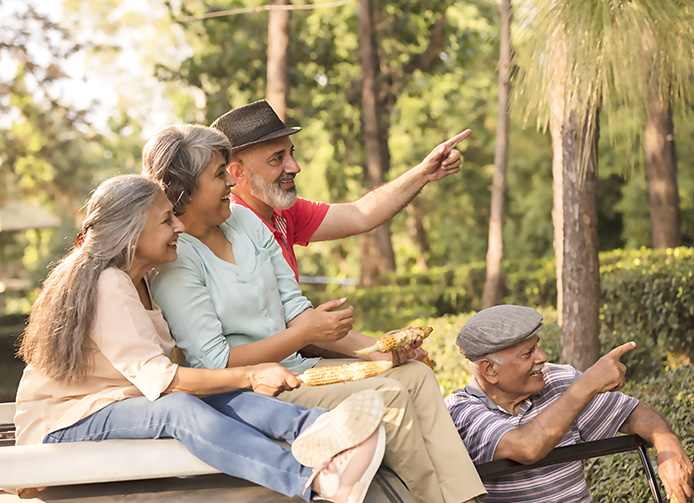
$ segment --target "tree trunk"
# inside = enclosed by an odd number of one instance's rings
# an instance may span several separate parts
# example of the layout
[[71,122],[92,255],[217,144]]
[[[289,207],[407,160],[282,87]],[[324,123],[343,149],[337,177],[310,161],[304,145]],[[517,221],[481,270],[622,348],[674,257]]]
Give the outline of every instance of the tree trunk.
[[[379,187],[385,180],[385,175],[389,167],[389,158],[387,146],[387,135],[382,127],[377,89],[378,61],[374,33],[371,0],[360,0],[359,21],[359,34],[360,56],[363,76],[362,85],[362,109],[366,158],[366,176],[371,188]],[[395,270],[395,260],[392,244],[389,224],[385,223],[372,231],[380,256],[378,260],[379,274]],[[376,282],[374,277],[369,278],[365,276],[374,274],[373,267],[369,267],[367,272],[363,266],[362,275],[362,284]],[[368,257],[373,258],[374,252],[368,252],[363,258],[364,264]],[[369,239],[364,239],[362,243],[362,252],[369,243]]]
[[564,247],[563,184],[563,148],[562,141],[564,124],[563,119],[564,108],[563,103],[563,90],[557,89],[556,94],[552,96],[551,101],[550,127],[552,146],[553,203],[552,212],[552,218],[554,234],[553,241],[556,265],[555,263],[557,296],[556,306],[557,312],[557,322],[559,326],[563,326],[563,283],[562,279],[563,273]]
[[671,107],[660,97],[652,93],[645,104],[646,115],[645,143],[648,171],[650,212],[652,231],[652,248],[666,248],[681,246],[681,229],[680,208],[677,179],[677,163]]
[[509,104],[512,55],[511,40],[511,0],[501,0],[501,25],[498,91],[498,120],[496,136],[495,157],[495,167],[491,191],[491,200],[487,255],[486,256],[486,278],[483,292],[482,307],[487,308],[498,304],[501,300],[501,277],[503,258],[503,230],[504,208],[506,189],[506,175],[508,160],[509,126]]
[[572,365],[583,372],[597,360],[599,353],[599,275],[597,217],[597,147],[598,133],[597,126],[598,116],[597,111],[593,118],[580,121],[592,120],[596,122],[594,135],[588,159],[582,172],[578,167],[581,157],[581,142],[587,133],[580,133],[575,115],[569,117],[564,126],[562,137],[562,163],[564,239],[563,252],[563,316],[561,361]]
[[415,198],[406,208],[407,215],[406,224],[410,237],[417,247],[418,253],[416,263],[420,269],[425,270],[428,268],[426,257],[428,256],[429,248],[427,232],[423,224],[423,215],[418,200]]
[[368,288],[376,286],[378,277],[381,269],[380,255],[374,232],[361,234],[359,238],[361,253],[361,269],[360,286],[364,288]]
[[[289,10],[272,9],[269,13],[268,32],[267,77],[266,96],[267,100],[281,119],[285,122],[286,116],[288,93],[289,43]],[[290,0],[272,0],[271,5],[276,6],[290,5]]]

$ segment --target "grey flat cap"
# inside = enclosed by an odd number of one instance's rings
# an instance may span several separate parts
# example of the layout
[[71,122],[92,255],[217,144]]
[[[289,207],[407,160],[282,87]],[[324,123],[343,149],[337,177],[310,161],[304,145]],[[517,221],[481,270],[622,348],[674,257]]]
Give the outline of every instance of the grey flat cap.
[[469,361],[475,361],[487,355],[509,347],[530,337],[538,332],[542,327],[543,316],[534,309],[528,307],[515,305],[499,305],[479,311],[463,326],[456,339],[456,344],[461,352]]

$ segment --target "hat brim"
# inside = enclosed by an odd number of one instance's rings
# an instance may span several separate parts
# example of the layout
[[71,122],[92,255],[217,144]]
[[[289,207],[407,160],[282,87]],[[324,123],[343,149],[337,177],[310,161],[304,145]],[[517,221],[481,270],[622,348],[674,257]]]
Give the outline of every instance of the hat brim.
[[301,131],[302,127],[285,127],[278,130],[269,133],[253,141],[249,142],[239,145],[232,145],[232,153],[237,153],[250,147],[266,141],[291,135]]

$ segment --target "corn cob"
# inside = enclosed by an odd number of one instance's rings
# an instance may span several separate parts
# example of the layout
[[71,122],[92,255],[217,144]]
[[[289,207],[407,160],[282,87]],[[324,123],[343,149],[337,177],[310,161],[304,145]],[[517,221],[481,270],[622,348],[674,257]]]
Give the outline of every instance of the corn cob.
[[316,367],[308,369],[297,377],[304,383],[309,386],[314,386],[331,384],[349,381],[354,381],[378,375],[392,367],[392,362],[388,361],[365,361],[335,366]]
[[422,362],[428,366],[432,369],[434,369],[434,365],[432,361],[429,357],[428,354],[426,357],[425,355],[422,361]]
[[364,355],[376,352],[384,353],[391,352],[415,341],[417,337],[426,338],[433,331],[433,327],[425,327],[411,327],[395,331],[379,338],[374,345],[354,352],[358,355]]

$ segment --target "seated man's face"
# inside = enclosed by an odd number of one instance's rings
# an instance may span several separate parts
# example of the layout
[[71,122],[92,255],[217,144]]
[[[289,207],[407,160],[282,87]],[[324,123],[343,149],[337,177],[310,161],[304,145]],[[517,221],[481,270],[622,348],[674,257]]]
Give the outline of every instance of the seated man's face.
[[547,355],[539,348],[539,335],[533,335],[528,339],[496,353],[501,360],[502,364],[495,364],[498,382],[496,386],[508,394],[521,398],[525,398],[542,390],[545,385],[541,370],[547,360]]

